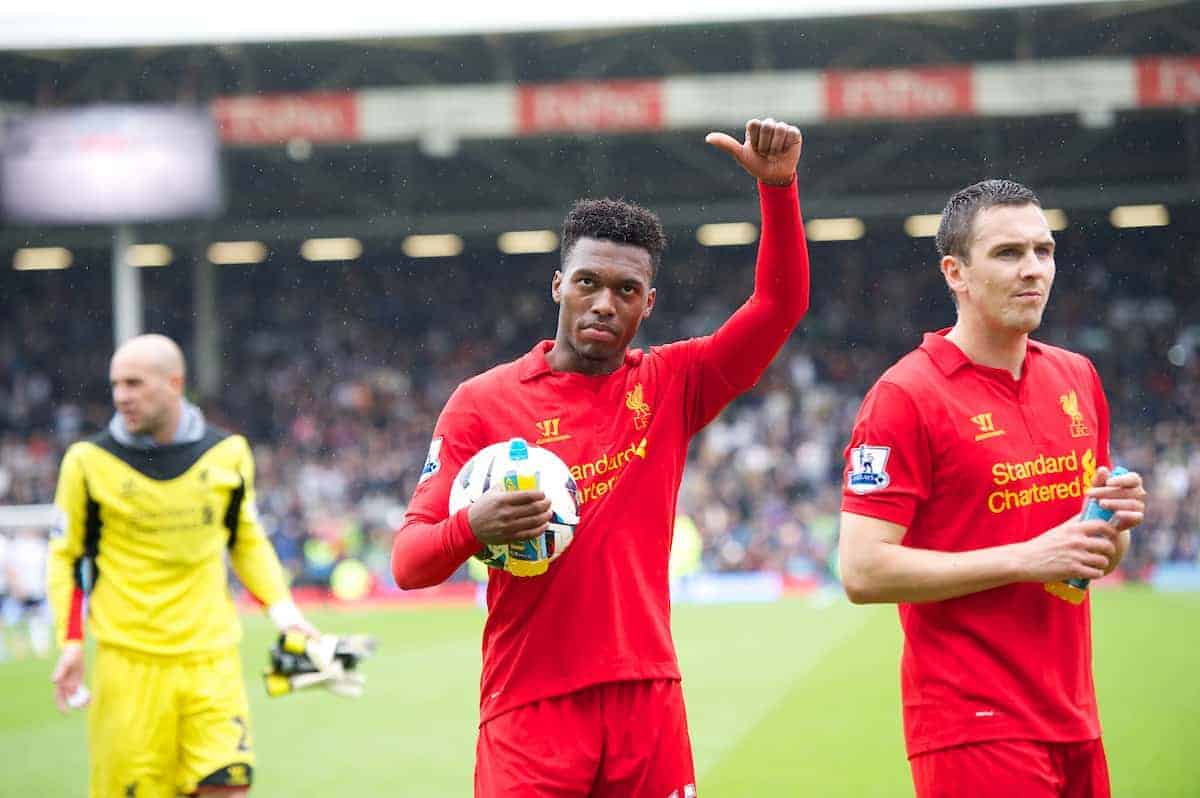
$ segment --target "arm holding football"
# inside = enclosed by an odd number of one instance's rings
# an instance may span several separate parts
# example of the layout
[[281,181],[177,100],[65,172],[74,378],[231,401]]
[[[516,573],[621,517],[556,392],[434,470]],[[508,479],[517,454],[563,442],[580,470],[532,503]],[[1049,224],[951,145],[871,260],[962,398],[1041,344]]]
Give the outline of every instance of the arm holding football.
[[411,507],[403,524],[394,537],[391,558],[392,573],[397,586],[405,590],[419,589],[436,585],[445,581],[468,559],[481,548],[467,521],[467,507],[450,517],[432,522],[415,514]]
[[391,569],[395,583],[403,590],[419,589],[441,584],[481,548],[468,523],[466,507],[450,515],[449,500],[455,474],[480,447],[481,423],[464,383],[452,393],[436,422],[429,451],[402,524],[394,536],[391,557]]
[[418,589],[439,584],[447,579],[468,559],[487,545],[505,544],[534,538],[545,531],[552,517],[550,502],[541,491],[506,491],[494,490],[485,493],[476,501],[451,517],[436,521],[425,520],[410,510],[403,525],[394,538],[391,562],[393,577],[401,589]]

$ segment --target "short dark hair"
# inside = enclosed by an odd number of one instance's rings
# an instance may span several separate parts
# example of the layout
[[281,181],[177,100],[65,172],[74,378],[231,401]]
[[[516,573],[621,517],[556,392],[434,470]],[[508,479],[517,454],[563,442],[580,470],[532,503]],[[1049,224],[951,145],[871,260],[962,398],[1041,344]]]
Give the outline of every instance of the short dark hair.
[[1017,182],[1005,179],[989,179],[968,186],[956,192],[948,201],[942,213],[936,237],[936,246],[940,257],[950,255],[966,259],[970,248],[974,221],[980,211],[996,206],[1017,206],[1029,204],[1041,206],[1040,200],[1032,190]]
[[636,246],[645,249],[651,257],[652,270],[651,277],[655,277],[666,243],[666,237],[658,216],[652,212],[636,204],[619,199],[604,198],[600,199],[581,199],[576,202],[564,220],[562,230],[561,261],[564,266],[578,239],[588,237]]

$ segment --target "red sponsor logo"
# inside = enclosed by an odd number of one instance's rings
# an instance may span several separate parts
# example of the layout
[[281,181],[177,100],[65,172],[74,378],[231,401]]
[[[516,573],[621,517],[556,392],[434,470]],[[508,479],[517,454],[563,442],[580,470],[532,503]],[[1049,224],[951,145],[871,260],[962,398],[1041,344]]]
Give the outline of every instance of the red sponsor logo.
[[518,123],[520,132],[524,134],[561,131],[583,131],[648,130],[661,128],[663,120],[662,84],[658,81],[613,81],[609,82],[578,82],[543,85],[518,86]]
[[849,72],[828,72],[823,75],[828,118],[890,117],[895,118],[929,117],[972,114],[975,110],[970,67],[948,67],[942,68],[880,70]]
[[1140,106],[1180,106],[1200,104],[1200,57],[1180,57],[1176,58],[1139,58],[1136,63],[1138,101]]
[[218,124],[222,141],[234,144],[256,144],[279,143],[298,138],[314,141],[344,141],[357,139],[359,134],[356,102],[353,93],[309,93],[303,94],[256,97],[229,97],[216,99],[212,105],[212,113]]

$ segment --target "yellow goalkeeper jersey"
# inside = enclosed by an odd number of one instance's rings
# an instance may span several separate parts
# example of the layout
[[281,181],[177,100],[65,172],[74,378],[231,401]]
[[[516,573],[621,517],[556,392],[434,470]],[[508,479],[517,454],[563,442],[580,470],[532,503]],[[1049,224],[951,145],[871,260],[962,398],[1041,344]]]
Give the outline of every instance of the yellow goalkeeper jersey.
[[208,426],[199,440],[144,449],[122,445],[109,431],[71,446],[63,457],[55,499],[61,525],[52,541],[48,566],[48,585],[59,642],[81,637],[80,598],[85,591],[88,630],[99,642],[163,656],[208,652],[237,645],[242,633],[228,585],[226,551],[242,583],[266,606],[289,597],[280,563],[256,516],[253,457],[245,438]]

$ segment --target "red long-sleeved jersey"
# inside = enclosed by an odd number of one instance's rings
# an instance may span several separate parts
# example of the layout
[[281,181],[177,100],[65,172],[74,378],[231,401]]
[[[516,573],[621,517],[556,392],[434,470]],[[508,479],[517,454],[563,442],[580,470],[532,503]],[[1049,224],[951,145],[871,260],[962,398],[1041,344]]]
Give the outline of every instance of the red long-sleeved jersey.
[[493,569],[489,576],[481,685],[481,722],[526,703],[606,682],[680,677],[670,629],[668,565],[677,500],[689,440],[737,395],[753,386],[808,308],[809,265],[795,184],[782,187],[759,184],[762,225],[753,296],[712,335],[626,353],[623,365],[608,375],[552,371],[544,358],[554,342],[541,341],[525,356],[466,381],[450,397],[437,422],[428,462],[393,546],[392,567],[398,586],[417,589],[442,582],[482,547],[469,527],[466,508],[447,518],[451,482],[463,464],[483,446],[521,436],[556,453],[570,467],[579,487],[581,518],[572,544],[541,577],[519,578]]

